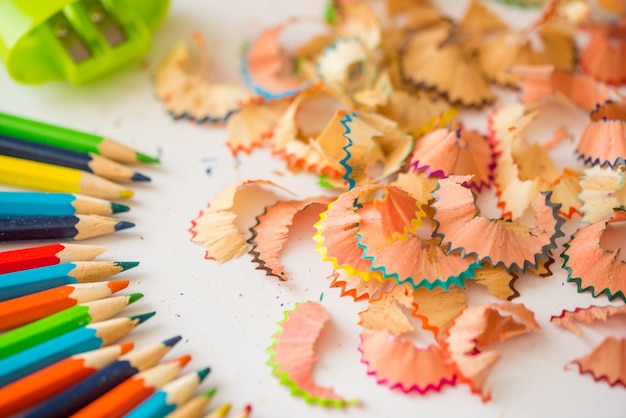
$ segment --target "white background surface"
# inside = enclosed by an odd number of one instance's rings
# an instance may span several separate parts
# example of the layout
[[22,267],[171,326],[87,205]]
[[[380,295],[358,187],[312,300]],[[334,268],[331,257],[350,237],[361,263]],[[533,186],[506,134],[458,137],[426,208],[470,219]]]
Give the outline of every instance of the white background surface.
[[[231,401],[234,412],[251,402],[254,418],[323,416],[370,417],[412,416],[431,417],[624,417],[626,404],[626,391],[562,368],[567,361],[587,353],[608,334],[623,336],[626,322],[620,318],[586,331],[582,338],[551,325],[548,318],[564,309],[609,304],[605,297],[597,300],[577,293],[574,284],[567,283],[558,258],[554,266],[555,274],[548,278],[529,277],[518,280],[519,301],[535,312],[542,330],[498,345],[503,356],[486,383],[493,391],[493,401],[484,404],[463,385],[443,389],[441,393],[407,395],[377,384],[360,362],[358,312],[367,306],[339,296],[338,289],[328,289],[331,266],[321,261],[311,238],[313,227],[302,227],[291,241],[283,260],[292,281],[281,283],[257,270],[248,255],[221,265],[203,258],[205,249],[190,242],[189,223],[225,186],[239,180],[258,178],[271,179],[305,197],[322,194],[313,175],[289,175],[282,162],[263,150],[234,159],[225,145],[226,131],[221,127],[199,126],[170,118],[152,93],[150,75],[169,49],[190,30],[200,30],[214,54],[217,73],[231,81],[237,80],[237,52],[242,42],[257,35],[262,29],[296,14],[320,15],[323,2],[257,1],[232,0],[226,1],[173,1],[169,16],[154,37],[154,47],[142,65],[135,66],[96,83],[78,87],[59,82],[40,86],[17,85],[0,68],[0,110],[114,138],[146,153],[162,156],[160,166],[140,166],[137,170],[153,178],[151,185],[133,185],[136,195],[129,203],[133,210],[120,217],[137,223],[134,229],[84,242],[109,247],[100,260],[138,260],[141,266],[118,277],[132,280],[128,292],[143,292],[146,296],[126,311],[129,315],[156,309],[156,316],[126,337],[142,347],[179,334],[185,337],[167,358],[189,353],[194,357],[187,372],[209,365],[213,370],[201,388],[218,387],[213,406]],[[331,385],[338,394],[350,399],[358,397],[362,405],[339,410],[306,404],[301,398],[292,397],[271,373],[265,353],[284,311],[293,309],[295,301],[318,300],[323,292],[322,304],[331,317],[318,344],[319,361],[314,376],[320,385]],[[496,301],[476,285],[469,291],[469,302]],[[468,116],[468,125],[485,131],[484,112]],[[0,244],[0,251],[35,245],[31,243]],[[444,4],[457,15],[462,9],[450,0]],[[569,150],[565,157],[571,166],[580,167]]]

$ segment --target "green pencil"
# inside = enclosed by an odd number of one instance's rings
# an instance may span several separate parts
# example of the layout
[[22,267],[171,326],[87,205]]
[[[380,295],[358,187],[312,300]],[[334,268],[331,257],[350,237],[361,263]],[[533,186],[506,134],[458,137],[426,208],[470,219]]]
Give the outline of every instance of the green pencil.
[[138,162],[149,163],[158,163],[159,160],[134,150],[114,140],[101,136],[90,134],[26,119],[0,112],[0,134],[48,145],[86,153],[90,152],[110,158],[123,163],[134,163]]
[[98,322],[111,318],[120,312],[127,306],[140,299],[143,295],[139,292],[127,295],[119,296],[81,304],[74,306],[31,323],[17,328],[0,335],[0,358],[4,358],[93,322]]

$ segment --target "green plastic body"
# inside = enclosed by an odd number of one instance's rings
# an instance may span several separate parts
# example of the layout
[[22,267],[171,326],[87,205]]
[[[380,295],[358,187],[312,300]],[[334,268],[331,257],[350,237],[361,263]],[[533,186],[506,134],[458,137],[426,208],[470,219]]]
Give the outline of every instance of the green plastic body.
[[[74,84],[81,84],[94,80],[136,61],[150,50],[152,33],[165,18],[170,0],[5,0],[0,0],[0,55],[11,77],[17,81],[28,84],[35,84],[64,79]],[[85,2],[93,3],[96,2],[120,29],[124,36],[123,41],[113,46],[94,21],[93,9],[88,9]],[[68,25],[80,45],[79,51],[87,51],[78,60],[73,56],[59,34],[66,25],[53,25],[59,18]]]

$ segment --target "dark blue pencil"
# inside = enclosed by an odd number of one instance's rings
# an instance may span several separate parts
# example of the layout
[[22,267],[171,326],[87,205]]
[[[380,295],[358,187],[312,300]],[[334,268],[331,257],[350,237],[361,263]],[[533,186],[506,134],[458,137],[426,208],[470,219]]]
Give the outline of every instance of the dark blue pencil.
[[42,239],[69,239],[80,240],[111,233],[133,227],[134,223],[97,215],[75,215],[73,216],[44,216],[22,217],[0,217],[0,241],[8,241]]
[[124,182],[127,181],[150,181],[150,178],[142,174],[135,172],[130,168],[107,158],[92,154],[65,149],[29,141],[27,141],[4,135],[0,135],[0,155],[2,155],[61,166],[67,167],[89,172],[114,181]]
[[0,360],[0,386],[5,385],[47,366],[73,355],[103,347],[112,343],[121,338],[137,326],[153,316],[154,312],[123,318],[116,318],[84,326]]
[[25,417],[50,418],[61,418],[69,416],[78,411],[90,403],[132,376],[157,364],[171,349],[175,345],[180,341],[182,337],[178,336],[156,345],[132,352],[121,357],[116,361],[105,367],[62,392],[42,403],[28,413]]

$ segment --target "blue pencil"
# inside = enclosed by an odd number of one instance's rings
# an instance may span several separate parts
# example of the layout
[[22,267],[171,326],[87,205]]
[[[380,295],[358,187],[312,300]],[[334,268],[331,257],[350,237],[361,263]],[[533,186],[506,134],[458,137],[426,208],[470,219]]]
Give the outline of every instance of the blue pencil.
[[71,415],[89,404],[130,377],[157,364],[160,360],[166,354],[182,339],[179,335],[161,343],[124,355],[116,361],[62,392],[42,403],[28,413],[25,417],[38,418],[63,418]]
[[128,167],[98,155],[66,149],[30,141],[19,139],[5,135],[0,135],[0,155],[2,155],[66,167],[72,168],[93,173],[94,174],[111,180],[120,182],[129,181],[150,181],[150,178],[142,174],[135,172]]
[[138,418],[163,417],[172,412],[180,405],[190,399],[200,384],[210,372],[210,368],[206,368],[193,373],[189,373],[165,385],[127,414],[124,418]]
[[4,217],[27,216],[68,216],[79,214],[103,215],[105,216],[128,211],[129,207],[124,205],[93,197],[76,194],[43,192],[0,192],[0,216]]
[[3,301],[63,285],[80,283],[97,282],[137,266],[138,262],[85,261],[78,261],[19,271],[10,273],[0,274],[0,301]]
[[137,326],[153,316],[154,312],[123,318],[117,318],[85,326],[42,343],[0,360],[0,386],[5,385],[47,366],[73,355],[103,347],[112,343],[121,338]]
[[48,216],[0,217],[0,241],[30,240],[37,239],[71,239],[80,240],[111,233],[133,227],[134,223],[97,215],[76,215],[72,216]]

